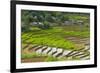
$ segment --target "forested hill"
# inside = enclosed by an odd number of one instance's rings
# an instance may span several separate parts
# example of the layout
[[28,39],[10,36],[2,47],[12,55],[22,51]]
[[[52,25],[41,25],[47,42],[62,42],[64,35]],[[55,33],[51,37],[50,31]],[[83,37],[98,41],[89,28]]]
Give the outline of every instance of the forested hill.
[[80,24],[84,25],[84,23],[87,25],[89,25],[90,15],[89,13],[83,13],[69,12],[64,12],[50,11],[41,11],[27,10],[23,10],[22,9],[21,14],[22,28],[26,28],[25,27],[27,28],[31,26],[29,25],[46,25],[47,28],[51,26],[63,25],[67,25]]

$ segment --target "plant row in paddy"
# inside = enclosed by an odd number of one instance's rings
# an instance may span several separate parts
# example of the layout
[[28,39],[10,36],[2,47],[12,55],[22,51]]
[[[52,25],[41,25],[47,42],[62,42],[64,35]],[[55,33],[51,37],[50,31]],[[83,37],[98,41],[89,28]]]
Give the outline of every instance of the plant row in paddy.
[[71,36],[84,38],[89,37],[89,31],[76,31],[78,32],[74,31],[66,31],[69,29],[63,30],[62,27],[55,27],[52,29],[44,30],[40,30],[40,29],[35,27],[35,30],[34,27],[32,27],[32,31],[24,33],[22,33],[22,43],[29,43],[33,44],[44,45],[48,46],[61,48],[66,49],[77,49],[75,45],[76,44],[66,39],[66,37]]

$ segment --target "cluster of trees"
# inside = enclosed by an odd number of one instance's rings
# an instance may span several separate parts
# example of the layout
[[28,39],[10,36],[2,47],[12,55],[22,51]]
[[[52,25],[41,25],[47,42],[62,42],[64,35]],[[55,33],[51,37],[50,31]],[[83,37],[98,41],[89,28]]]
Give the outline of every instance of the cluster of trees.
[[65,12],[58,12],[54,11],[56,12],[52,11],[40,11],[26,10],[22,10],[21,13],[21,18],[22,26],[22,30],[28,30],[30,26],[30,25],[32,22],[36,22],[38,27],[42,29],[46,29],[51,28],[51,25],[49,24],[56,23],[56,25],[60,25],[66,21],[72,20],[77,21],[77,20],[81,20],[85,22],[89,22],[89,14],[87,13],[79,13]]

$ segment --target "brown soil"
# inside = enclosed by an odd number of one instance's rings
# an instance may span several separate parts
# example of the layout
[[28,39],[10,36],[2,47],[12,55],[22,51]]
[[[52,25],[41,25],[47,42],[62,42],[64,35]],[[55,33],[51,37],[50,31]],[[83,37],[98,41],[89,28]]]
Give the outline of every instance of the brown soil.
[[73,37],[67,37],[66,39],[71,41],[77,44],[82,44],[89,43],[90,42],[89,38],[85,38]]
[[86,46],[85,45],[85,44],[90,43],[90,39],[89,38],[85,38],[73,37],[66,37],[66,40],[68,40],[74,43],[76,47],[76,49],[80,49]]
[[25,63],[36,62],[44,62],[46,58],[47,57],[36,57],[34,58],[22,59],[21,58],[21,63]]
[[66,39],[76,44],[85,44],[90,42],[90,39],[89,38],[85,38],[73,37],[66,37]]

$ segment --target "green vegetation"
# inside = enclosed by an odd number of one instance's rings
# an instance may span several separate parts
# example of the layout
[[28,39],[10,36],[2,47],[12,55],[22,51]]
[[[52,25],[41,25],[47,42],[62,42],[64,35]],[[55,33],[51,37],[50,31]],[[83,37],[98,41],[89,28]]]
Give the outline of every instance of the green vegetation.
[[22,55],[21,53],[21,58],[32,58],[40,56],[35,53],[23,53]]
[[44,57],[44,61],[49,62],[53,61],[51,62],[56,61],[63,61],[68,59],[64,58],[61,58],[59,59],[55,57],[45,55],[37,54],[33,52],[34,53],[23,53],[21,56],[22,59],[32,59],[32,57],[34,62],[34,58],[40,58]]
[[57,61],[58,61],[58,59],[51,56],[48,56],[45,60],[46,62]]
[[[46,46],[54,47],[70,50],[75,50],[79,48],[80,47],[77,47],[75,42],[72,41],[67,39],[68,37],[72,37],[83,38],[81,39],[85,38],[89,38],[90,36],[90,21],[89,23],[90,18],[88,13],[81,13],[65,12],[61,12],[45,11],[38,11],[26,10],[22,10],[21,15],[21,25],[22,29],[21,38],[22,44],[36,44]],[[40,56],[43,56],[38,54],[32,53],[27,54],[22,53],[21,56],[21,58],[32,58]],[[49,56],[44,60],[47,61],[57,61],[62,60]],[[83,47],[81,44],[81,48]],[[61,59],[64,60],[66,59]]]
[[[78,48],[74,45],[76,44],[72,42],[66,39],[66,38],[70,36],[81,37],[82,38],[89,37],[89,32],[87,31],[76,31],[78,32],[74,31],[66,31],[69,29],[66,30],[62,28],[64,27],[54,27],[51,29],[45,30],[39,29],[35,27],[33,27],[31,31],[32,32],[22,33],[22,39],[23,41],[21,42],[26,43],[30,43],[34,44],[45,45],[53,47],[57,47],[65,49],[73,49]],[[36,32],[37,31],[39,32]]]
[[[90,20],[89,15],[88,13],[80,13],[66,12],[58,12],[54,11],[56,12],[51,11],[53,12],[49,11],[38,11],[26,10],[22,10],[21,13],[21,17],[22,15],[21,20],[22,26],[21,24],[22,28],[22,32],[25,31],[29,31],[31,26],[34,25],[35,25],[39,28],[44,29],[48,29],[52,27],[50,26],[57,26],[58,25],[63,26],[61,25],[66,24],[66,20],[68,25],[71,24],[80,24],[80,20],[81,22],[81,24],[84,25],[87,23],[89,23],[89,18]],[[31,24],[33,25],[30,25]],[[81,26],[80,27],[81,29]]]

